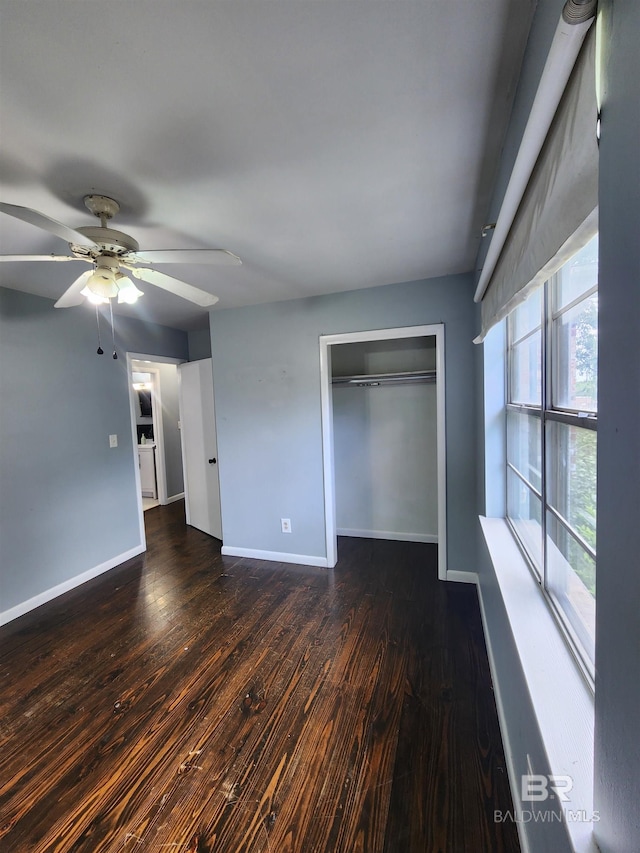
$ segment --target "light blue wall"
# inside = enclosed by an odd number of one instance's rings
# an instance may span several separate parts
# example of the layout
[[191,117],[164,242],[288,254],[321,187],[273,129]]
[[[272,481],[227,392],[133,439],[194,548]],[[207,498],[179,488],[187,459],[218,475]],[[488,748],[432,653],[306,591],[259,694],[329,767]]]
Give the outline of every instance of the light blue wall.
[[506,390],[506,319],[489,330],[481,347],[477,349],[478,360],[481,370],[478,379],[483,388],[484,404],[478,429],[479,444],[477,457],[484,460],[484,466],[478,477],[480,486],[477,512],[488,517],[504,517],[506,513],[506,416],[505,408]]
[[201,360],[211,357],[211,346],[210,331],[207,327],[206,329],[197,330],[188,332],[188,347],[189,361]]
[[640,4],[635,0],[607,0],[601,3],[605,54],[600,157],[599,308],[598,519],[595,728],[595,797],[602,816],[595,833],[603,853],[640,850],[640,377]]
[[[104,356],[96,355],[96,316],[84,307],[55,311],[52,300],[0,288],[0,612],[5,612],[52,588],[117,557],[140,544],[125,350],[187,359],[187,341],[185,333],[128,319],[117,319],[119,360],[113,361],[103,330]],[[118,434],[118,448],[109,449],[108,435]]]
[[[319,335],[425,324],[445,323],[449,569],[464,571],[475,570],[475,545],[469,533],[475,525],[474,362],[473,343],[474,311],[471,276],[452,276],[429,280],[392,285],[325,296],[222,311],[212,311],[210,317],[217,423],[224,546],[325,557],[325,544],[319,346]],[[280,533],[280,517],[291,518],[293,534]]]

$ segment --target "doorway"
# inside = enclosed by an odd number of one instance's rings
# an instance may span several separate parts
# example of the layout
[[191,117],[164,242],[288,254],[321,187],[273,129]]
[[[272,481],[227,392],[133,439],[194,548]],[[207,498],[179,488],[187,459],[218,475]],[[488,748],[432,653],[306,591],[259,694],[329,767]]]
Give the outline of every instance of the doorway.
[[[132,385],[134,393],[139,467],[140,475],[140,489],[142,494],[143,512],[160,504],[158,468],[160,460],[158,453],[159,446],[156,440],[158,434],[162,408],[161,403],[161,390],[159,370],[152,364],[132,360]],[[163,487],[163,496],[167,489]]]
[[[337,498],[335,460],[336,450],[334,412],[332,355],[340,351],[331,349],[336,346],[380,342],[401,342],[410,339],[428,338],[435,343],[435,370],[426,372],[432,373],[431,379],[435,384],[435,424],[436,442],[434,466],[436,470],[434,481],[436,499],[438,562],[438,577],[446,580],[447,572],[446,526],[446,447],[445,422],[444,328],[443,324],[429,325],[320,336],[322,425],[325,507],[325,521],[327,566],[334,567],[337,561],[337,544],[338,528],[336,506]],[[407,382],[407,376],[403,376],[400,381]],[[403,371],[414,374],[418,371]],[[363,385],[374,385],[363,381]]]
[[[133,456],[141,534],[144,530],[144,509],[157,503],[163,505],[182,499],[184,493],[178,407],[178,389],[177,366],[183,360],[138,353],[127,353],[127,373],[130,395]],[[134,388],[134,374],[144,374],[147,381],[143,384],[151,386],[140,389]],[[145,406],[150,403],[150,409]]]

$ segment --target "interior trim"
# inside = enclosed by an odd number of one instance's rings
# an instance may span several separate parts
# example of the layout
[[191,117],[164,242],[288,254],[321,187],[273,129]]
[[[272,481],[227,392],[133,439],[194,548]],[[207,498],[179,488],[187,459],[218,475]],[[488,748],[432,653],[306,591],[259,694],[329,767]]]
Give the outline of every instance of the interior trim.
[[267,551],[263,550],[223,545],[220,552],[224,556],[232,556],[263,560],[272,562],[289,563],[323,568],[327,568],[328,564],[326,558],[306,555],[301,555],[284,552]]
[[44,591],[21,603],[0,613],[0,625],[3,625],[17,618],[71,590],[144,552],[146,548],[146,544],[141,544],[88,570]]

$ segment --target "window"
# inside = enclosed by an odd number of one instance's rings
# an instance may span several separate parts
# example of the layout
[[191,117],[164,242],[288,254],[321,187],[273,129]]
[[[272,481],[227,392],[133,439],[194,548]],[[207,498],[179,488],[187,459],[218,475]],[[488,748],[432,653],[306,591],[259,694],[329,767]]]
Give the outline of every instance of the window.
[[525,553],[539,584],[589,672],[593,673],[595,622],[596,563],[597,335],[597,298],[598,243],[596,236],[508,316],[507,482],[507,518]]

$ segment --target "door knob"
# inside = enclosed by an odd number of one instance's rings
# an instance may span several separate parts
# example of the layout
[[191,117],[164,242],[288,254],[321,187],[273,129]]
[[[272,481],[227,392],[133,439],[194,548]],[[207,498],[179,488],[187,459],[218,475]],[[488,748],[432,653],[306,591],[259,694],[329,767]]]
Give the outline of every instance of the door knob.
[[208,459],[209,464],[215,464],[217,460],[216,459],[215,457]]

